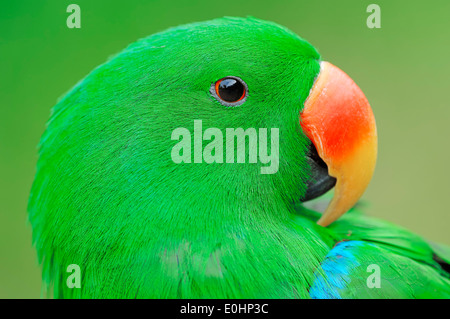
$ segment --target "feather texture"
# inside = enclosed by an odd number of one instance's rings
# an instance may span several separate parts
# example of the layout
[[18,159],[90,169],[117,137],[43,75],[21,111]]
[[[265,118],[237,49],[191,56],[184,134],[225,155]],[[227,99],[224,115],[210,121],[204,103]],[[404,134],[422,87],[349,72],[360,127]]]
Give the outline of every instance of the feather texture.
[[[449,280],[433,257],[433,252],[427,243],[418,237],[395,226],[352,214],[326,229],[315,224],[319,214],[302,207],[298,201],[304,194],[310,170],[304,157],[310,143],[301,130],[298,115],[320,69],[320,56],[310,44],[290,31],[276,24],[252,18],[225,18],[173,28],[138,41],[93,71],[57,103],[41,140],[36,174],[29,201],[29,219],[33,228],[33,239],[43,271],[43,280],[59,298],[222,298],[398,297],[448,296]],[[175,164],[170,156],[173,145],[171,134],[178,126],[192,131],[196,119],[202,119],[204,128],[280,128],[280,161],[278,174],[260,175],[260,163],[219,164],[193,163]],[[250,95],[243,106],[232,108],[221,105],[209,93],[210,84],[230,74],[245,79]],[[382,289],[375,292],[364,287],[365,264],[376,261],[386,271]],[[66,286],[67,266],[76,263],[81,267],[81,289],[71,289]],[[352,240],[347,244],[334,244],[343,239]]]

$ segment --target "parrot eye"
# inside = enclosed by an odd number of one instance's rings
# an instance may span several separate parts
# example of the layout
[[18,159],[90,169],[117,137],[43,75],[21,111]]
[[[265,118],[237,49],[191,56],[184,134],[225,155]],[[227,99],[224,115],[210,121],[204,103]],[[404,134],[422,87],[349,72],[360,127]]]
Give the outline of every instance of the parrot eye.
[[217,81],[211,85],[210,92],[222,105],[229,106],[235,106],[240,105],[245,102],[246,96],[247,98],[248,88],[245,82],[241,79],[237,77],[232,76],[228,76]]

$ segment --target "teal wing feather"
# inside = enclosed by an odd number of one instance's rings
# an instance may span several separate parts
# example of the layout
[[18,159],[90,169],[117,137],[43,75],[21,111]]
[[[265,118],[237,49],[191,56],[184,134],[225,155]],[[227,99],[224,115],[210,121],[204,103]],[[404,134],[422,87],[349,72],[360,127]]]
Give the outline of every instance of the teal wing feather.
[[309,291],[312,298],[421,298],[450,298],[450,282],[447,276],[443,275],[437,268],[401,255],[372,243],[361,241],[344,241],[337,244],[329,253],[321,264],[321,269],[325,274],[324,276],[318,275]]
[[[439,244],[431,244],[419,236],[403,228],[388,222],[365,216],[361,212],[357,207],[327,228],[328,232],[333,236],[336,242],[323,261],[316,273],[315,280],[309,291],[312,298],[450,298],[450,276],[448,272],[448,263],[450,259],[450,248]],[[320,214],[309,210],[305,213],[312,219],[320,218]],[[379,274],[379,289],[376,284],[376,278]]]

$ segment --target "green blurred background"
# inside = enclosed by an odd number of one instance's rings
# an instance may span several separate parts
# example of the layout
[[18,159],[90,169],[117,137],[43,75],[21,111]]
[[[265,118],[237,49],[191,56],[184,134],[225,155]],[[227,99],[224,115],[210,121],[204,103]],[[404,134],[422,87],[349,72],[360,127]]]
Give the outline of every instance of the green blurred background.
[[[374,178],[363,198],[371,204],[367,207],[368,214],[386,219],[404,226],[431,240],[450,244],[448,203],[450,174],[448,168],[450,161],[450,110],[448,99],[450,88],[450,1],[366,1],[362,0],[326,1],[237,1],[233,0],[221,1],[93,1],[83,0],[31,1],[2,1],[0,8],[0,268],[0,298],[39,298],[41,294],[40,270],[37,264],[35,251],[31,246],[31,232],[26,213],[27,199],[35,171],[38,142],[50,113],[50,109],[59,98],[96,66],[137,39],[179,24],[210,19],[226,15],[239,16],[250,15],[282,24],[308,40],[319,50],[323,58],[345,70],[364,91],[374,110],[379,131],[379,159]],[[81,6],[81,29],[68,29],[66,25],[66,8],[71,2]],[[381,6],[381,29],[368,29],[366,8],[371,2]]]

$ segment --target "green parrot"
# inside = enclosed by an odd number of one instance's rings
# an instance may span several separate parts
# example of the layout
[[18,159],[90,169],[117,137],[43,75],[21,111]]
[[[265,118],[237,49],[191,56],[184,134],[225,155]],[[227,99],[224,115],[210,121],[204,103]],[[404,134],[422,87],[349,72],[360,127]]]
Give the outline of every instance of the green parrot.
[[[28,210],[44,284],[56,298],[450,298],[450,248],[433,244],[398,226],[363,215],[356,204],[371,179],[377,155],[377,132],[373,113],[362,91],[345,73],[330,63],[323,61],[315,48],[305,40],[278,24],[253,18],[225,18],[179,26],[140,40],[92,71],[56,104],[40,143],[37,171],[29,199]],[[80,285],[74,287],[68,284],[73,264],[80,269]],[[332,201],[323,200],[307,207],[304,203],[333,189]]]

